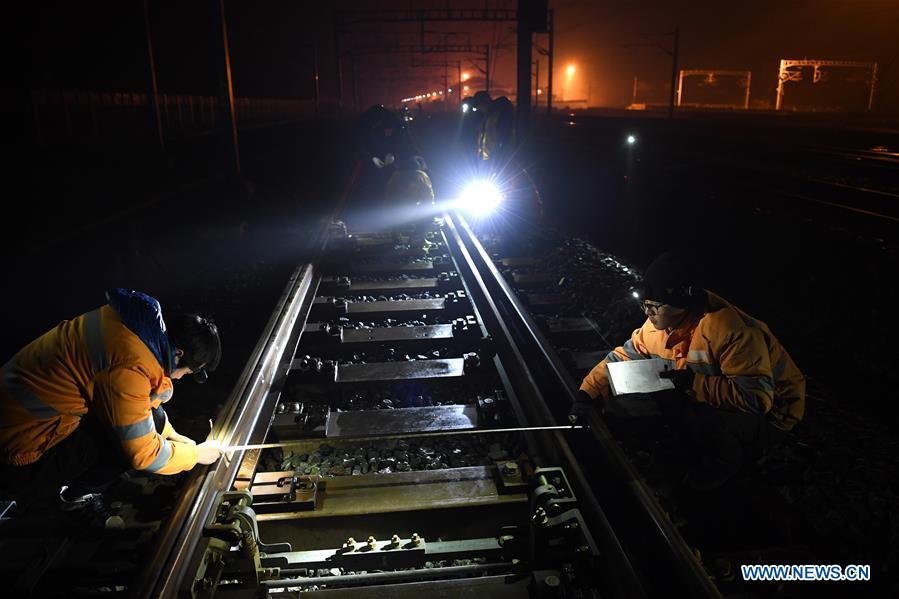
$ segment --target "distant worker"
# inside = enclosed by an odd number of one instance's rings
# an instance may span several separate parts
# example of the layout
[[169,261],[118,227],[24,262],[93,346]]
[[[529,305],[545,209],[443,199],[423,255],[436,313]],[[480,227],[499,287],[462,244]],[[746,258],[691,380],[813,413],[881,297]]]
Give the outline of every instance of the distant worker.
[[487,117],[492,101],[489,94],[485,91],[479,91],[472,97],[464,99],[461,105],[462,117],[458,141],[464,160],[472,160],[477,159],[479,141],[483,124]]
[[490,105],[478,139],[478,159],[490,163],[492,172],[497,173],[504,169],[510,158],[510,154],[515,142],[515,131],[514,127],[515,111],[511,102],[505,95],[495,99]]
[[402,118],[382,105],[373,105],[357,120],[357,146],[361,160],[356,172],[352,191],[354,203],[359,207],[369,208],[380,205],[384,202],[386,185],[396,169],[396,163],[418,154]]
[[396,210],[400,220],[413,226],[416,237],[423,234],[435,215],[434,207],[435,201],[435,195],[432,183],[427,171],[427,166],[423,158],[419,156],[411,156],[397,163],[396,170],[388,181],[386,196],[388,209],[392,211]]
[[165,323],[159,301],[140,292],[117,289],[107,292],[108,304],[62,323],[25,346],[2,367],[0,382],[0,487],[6,496],[26,504],[57,497],[63,510],[88,508],[91,513],[106,511],[101,493],[130,469],[159,474],[173,474],[192,469],[197,464],[212,464],[222,455],[218,441],[197,442],[175,431],[162,406],[173,396],[173,381],[189,374],[202,383],[218,364],[222,353],[217,325],[196,314],[178,314]]
[[359,119],[359,147],[369,161],[376,167],[380,169],[394,164],[396,160],[417,154],[410,138],[403,119],[392,111],[381,105],[373,105]]
[[525,237],[531,235],[533,226],[539,227],[544,217],[543,203],[539,191],[527,171],[515,158],[514,152],[516,143],[514,106],[506,96],[500,96],[490,103],[478,139],[477,150],[476,173],[498,183],[502,187],[505,198],[503,210],[506,214],[512,235],[519,234]]
[[615,400],[610,396],[607,363],[660,357],[670,369],[660,375],[671,380],[675,387],[678,408],[662,410],[680,424],[694,455],[686,475],[686,483],[695,490],[708,490],[721,486],[741,469],[746,462],[760,456],[768,448],[782,441],[786,434],[803,418],[805,405],[805,378],[787,352],[763,322],[748,315],[715,294],[698,286],[695,264],[685,253],[669,252],[657,257],[646,271],[639,296],[647,320],[624,345],[611,352],[584,378],[571,412],[572,421],[583,420],[592,408],[608,402],[611,409]]
[[396,170],[388,181],[387,188],[388,203],[392,206],[429,206],[435,204],[435,196],[432,183],[427,171],[427,166],[423,158],[419,156],[410,156],[396,163]]

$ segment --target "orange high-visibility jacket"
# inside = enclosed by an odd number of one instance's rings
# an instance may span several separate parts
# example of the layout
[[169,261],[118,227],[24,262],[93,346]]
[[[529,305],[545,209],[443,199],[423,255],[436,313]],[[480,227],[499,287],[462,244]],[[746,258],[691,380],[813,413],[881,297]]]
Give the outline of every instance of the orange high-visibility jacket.
[[167,440],[174,431],[167,417],[163,434],[157,433],[151,411],[173,395],[172,382],[155,356],[139,337],[125,326],[115,309],[106,305],[72,320],[64,321],[20,350],[0,371],[0,461],[14,465],[26,465],[37,461],[43,453],[63,440],[77,428],[81,418],[89,412],[110,427],[110,435],[118,439],[132,468],[163,474],[172,474],[191,469],[197,462],[197,451],[194,445]]
[[649,320],[633,333],[630,340],[610,353],[587,374],[580,387],[594,399],[599,396],[609,399],[607,363],[634,359],[661,358],[673,369],[691,369],[695,374],[691,395],[692,400],[717,407],[766,414],[773,425],[783,430],[789,430],[803,418],[805,402],[805,378],[787,352],[763,322],[749,316],[717,295],[707,291],[709,300],[707,311],[701,316],[690,318],[673,331],[656,330]]

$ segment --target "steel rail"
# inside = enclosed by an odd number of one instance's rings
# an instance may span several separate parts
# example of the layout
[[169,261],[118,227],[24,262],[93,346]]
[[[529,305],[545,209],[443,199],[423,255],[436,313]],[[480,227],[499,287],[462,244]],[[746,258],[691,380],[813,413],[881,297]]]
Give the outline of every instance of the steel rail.
[[[667,556],[673,569],[693,597],[721,597],[719,592],[663,510],[641,482],[635,470],[600,417],[595,413],[589,424],[598,452],[612,470],[616,480],[626,491],[645,523],[649,541],[657,544],[663,555]],[[493,300],[505,306],[518,322],[513,328],[519,333],[519,345],[533,348],[538,359],[527,363],[532,370],[542,370],[548,374],[543,380],[554,381],[554,388],[543,391],[545,396],[566,398],[565,409],[574,401],[577,386],[548,341],[497,268],[466,221],[457,215],[460,229],[471,254],[477,258],[477,267],[482,276],[489,277],[490,285],[488,292]],[[570,460],[577,463],[566,439],[557,433],[557,443]],[[583,476],[580,468],[576,468],[574,476]]]
[[[497,324],[494,334],[502,334],[504,343],[510,348],[510,357],[519,367],[529,386],[534,387],[534,402],[539,405],[529,405],[532,417],[540,421],[553,422],[552,412],[543,397],[541,386],[535,377],[532,366],[523,353],[521,344],[530,342],[515,333],[517,322],[511,322],[507,314],[507,297],[494,294],[491,284],[496,282],[497,271],[487,256],[485,251],[459,213],[443,215],[447,231],[446,239],[456,246],[470,269],[486,306],[481,307],[480,312],[491,315]],[[615,586],[619,596],[642,597],[646,594],[640,581],[618,538],[565,439],[561,433],[555,433],[553,437],[555,441],[554,448],[565,461],[563,465],[566,473],[575,484],[577,493],[581,500],[581,510],[602,547],[608,563],[615,573],[611,583]]]
[[[157,546],[131,591],[132,596],[144,598],[173,597],[178,594],[190,563],[195,559],[203,528],[212,510],[219,491],[230,488],[240,465],[240,459],[222,459],[210,468],[197,467],[190,473],[186,484],[162,532]],[[226,436],[231,444],[246,443],[255,428],[269,391],[278,376],[283,376],[284,357],[291,348],[287,342],[303,309],[308,312],[313,288],[314,269],[309,263],[298,267],[290,279],[246,366],[221,413],[220,430],[215,433],[217,437]]]
[[[899,216],[885,213],[869,207],[852,206],[843,201],[834,201],[795,191],[758,184],[748,184],[746,188],[775,195],[839,209],[886,221],[899,222]],[[885,202],[894,202],[899,201],[899,194],[878,190],[849,185],[818,179],[810,179],[803,182],[808,185],[818,185],[820,190],[833,189],[852,193],[863,202],[870,198],[876,199]],[[895,209],[899,206],[884,206]],[[815,190],[810,190],[812,194]]]
[[385,440],[411,439],[450,436],[463,436],[531,432],[582,430],[588,427],[580,425],[557,425],[553,426],[524,426],[520,427],[463,429],[417,432],[366,435],[347,437],[312,437],[275,443],[251,444],[245,445],[223,446],[222,451],[226,453],[237,451],[264,449],[286,448],[316,440],[335,443],[375,442]]
[[[318,273],[311,263],[296,269],[280,299],[272,316],[221,414],[215,436],[230,446],[246,446],[254,433],[273,389],[286,373],[293,348],[289,342],[303,328],[296,323],[304,321],[312,302]],[[197,468],[190,475],[175,507],[163,529],[160,539],[146,567],[131,590],[136,597],[172,597],[180,593],[189,582],[190,570],[202,556],[202,533],[220,491],[231,487],[239,467],[242,453],[221,460],[211,468]],[[555,378],[565,384],[565,372],[553,359],[532,321],[503,280],[467,224],[459,218],[447,215],[445,221],[454,245],[476,280],[467,283],[480,289],[483,296],[479,310],[491,314],[499,324],[501,341],[512,346],[519,371],[524,373],[527,384],[539,387],[529,372],[536,366],[539,370],[549,364]],[[553,435],[557,449],[566,460],[565,466],[585,503],[584,512],[596,526],[596,535],[618,576],[615,584],[631,596],[643,596],[643,589],[615,533],[592,491],[561,431]],[[654,521],[660,534],[668,537],[669,545],[684,542],[663,515]],[[528,362],[517,348],[519,343],[534,345],[543,353],[542,365]],[[538,422],[553,418],[549,409],[541,398],[538,406],[530,406]],[[697,596],[717,596],[717,592],[701,592],[705,586],[689,585]],[[642,499],[637,491],[632,492],[642,501],[649,499],[644,490]],[[498,296],[494,293],[497,283],[503,291]],[[522,334],[521,329],[532,331],[530,336]],[[715,589],[703,572],[706,583]],[[701,570],[686,548],[694,565]]]
[[304,578],[294,578],[268,581],[264,581],[260,584],[267,589],[291,587],[299,587],[313,585],[323,585],[358,586],[362,584],[396,582],[419,580],[438,580],[444,578],[471,575],[481,575],[489,572],[502,571],[510,571],[515,567],[510,561],[490,564],[475,564],[464,566],[453,566],[412,570],[403,570],[392,572],[376,572],[361,574],[330,576],[320,576]]

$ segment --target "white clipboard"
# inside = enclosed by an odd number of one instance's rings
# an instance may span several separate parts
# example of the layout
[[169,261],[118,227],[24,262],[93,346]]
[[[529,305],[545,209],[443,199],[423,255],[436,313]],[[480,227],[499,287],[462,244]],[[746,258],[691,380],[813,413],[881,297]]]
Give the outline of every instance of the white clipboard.
[[674,389],[674,383],[669,379],[662,379],[658,374],[667,370],[664,360],[652,358],[607,363],[611,392],[614,397],[635,394],[645,394]]

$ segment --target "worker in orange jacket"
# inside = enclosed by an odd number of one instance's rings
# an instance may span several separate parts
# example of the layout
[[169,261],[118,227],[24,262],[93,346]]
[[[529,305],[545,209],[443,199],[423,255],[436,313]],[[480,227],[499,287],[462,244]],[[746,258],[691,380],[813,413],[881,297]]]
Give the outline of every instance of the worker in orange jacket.
[[584,419],[592,407],[611,401],[607,365],[611,362],[655,358],[663,360],[668,370],[659,376],[671,379],[679,395],[687,401],[676,414],[697,454],[687,477],[693,488],[703,490],[720,486],[740,470],[747,458],[754,457],[781,440],[803,417],[805,404],[805,379],[793,360],[765,323],[748,315],[719,296],[696,285],[697,277],[693,263],[685,253],[669,252],[658,257],[647,269],[639,296],[647,319],[628,341],[611,352],[589,372],[583,380],[571,413],[572,420]]
[[222,453],[217,440],[198,444],[175,431],[162,406],[174,395],[172,381],[191,373],[201,383],[218,366],[221,350],[217,325],[195,314],[176,315],[167,327],[158,301],[140,292],[118,289],[107,292],[108,304],[60,324],[24,347],[0,369],[0,483],[7,495],[20,500],[38,499],[58,493],[65,510],[103,502],[100,493],[129,468],[160,474],[173,474],[216,461]]

